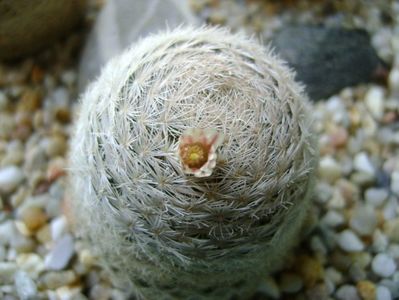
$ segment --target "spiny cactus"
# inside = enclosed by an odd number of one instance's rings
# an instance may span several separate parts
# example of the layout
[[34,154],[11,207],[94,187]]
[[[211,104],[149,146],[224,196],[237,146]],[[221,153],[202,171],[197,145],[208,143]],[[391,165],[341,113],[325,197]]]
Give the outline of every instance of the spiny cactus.
[[244,299],[254,292],[263,275],[276,269],[288,251],[296,242],[308,209],[316,159],[316,151],[308,102],[299,85],[293,81],[293,75],[273,53],[242,34],[232,34],[225,30],[212,28],[181,28],[145,38],[111,61],[82,97],[82,105],[71,147],[71,205],[77,232],[87,240],[115,281],[130,289],[139,297],[150,299],[229,299],[234,296]]

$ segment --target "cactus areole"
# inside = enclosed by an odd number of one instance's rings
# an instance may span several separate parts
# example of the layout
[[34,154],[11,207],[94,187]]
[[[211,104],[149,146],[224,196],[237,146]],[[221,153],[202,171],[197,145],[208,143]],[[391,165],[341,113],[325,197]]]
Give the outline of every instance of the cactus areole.
[[70,162],[70,203],[76,232],[98,257],[114,282],[141,299],[245,299],[255,292],[264,275],[277,269],[299,237],[308,211],[317,153],[309,104],[301,86],[293,80],[294,75],[274,53],[242,34],[233,34],[221,28],[181,28],[145,38],[108,63],[99,78],[91,84],[81,98],[82,102],[71,145]]

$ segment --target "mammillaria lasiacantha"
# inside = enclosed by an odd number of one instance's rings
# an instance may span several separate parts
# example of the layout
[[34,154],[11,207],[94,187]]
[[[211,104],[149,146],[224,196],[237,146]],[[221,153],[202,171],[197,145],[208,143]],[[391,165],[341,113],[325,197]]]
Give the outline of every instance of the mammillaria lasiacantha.
[[308,101],[301,88],[293,79],[293,75],[275,55],[243,34],[232,34],[221,28],[180,28],[175,30],[147,37],[108,63],[101,75],[82,96],[82,104],[71,146],[71,205],[76,231],[87,241],[114,279],[141,297],[149,299],[229,299],[234,296],[242,299],[252,294],[264,274],[276,269],[289,249],[295,244],[308,210],[317,154]]

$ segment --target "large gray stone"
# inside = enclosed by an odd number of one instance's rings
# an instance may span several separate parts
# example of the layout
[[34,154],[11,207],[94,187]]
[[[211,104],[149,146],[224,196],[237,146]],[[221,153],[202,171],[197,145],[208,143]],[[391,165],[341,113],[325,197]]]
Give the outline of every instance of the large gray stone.
[[147,35],[163,29],[176,27],[180,25],[191,25],[199,23],[195,17],[191,12],[187,1],[177,0],[109,0],[99,15],[89,37],[82,56],[79,74],[79,90],[83,91],[88,83],[98,75],[101,69],[108,60],[114,56],[122,52],[122,50],[138,39]]

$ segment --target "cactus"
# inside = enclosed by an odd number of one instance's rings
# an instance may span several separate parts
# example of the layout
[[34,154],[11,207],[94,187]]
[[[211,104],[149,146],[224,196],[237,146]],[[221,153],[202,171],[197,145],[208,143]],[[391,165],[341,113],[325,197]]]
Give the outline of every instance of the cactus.
[[293,81],[293,74],[276,55],[243,34],[232,34],[222,28],[180,28],[145,38],[108,63],[99,77],[82,96],[82,105],[71,145],[70,164],[71,207],[76,231],[91,247],[115,282],[134,292],[140,299],[224,299],[249,297],[256,289],[262,276],[277,269],[297,240],[308,211],[317,156],[309,104],[302,87]]

